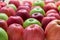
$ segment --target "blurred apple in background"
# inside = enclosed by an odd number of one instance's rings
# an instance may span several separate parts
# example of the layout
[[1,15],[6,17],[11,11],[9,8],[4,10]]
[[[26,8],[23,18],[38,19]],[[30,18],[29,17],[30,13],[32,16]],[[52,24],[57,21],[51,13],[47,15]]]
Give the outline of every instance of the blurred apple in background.
[[30,18],[30,15],[28,11],[24,9],[20,9],[22,10],[18,10],[16,14],[16,16],[18,16],[22,17],[22,18],[24,21],[29,18]]
[[23,25],[23,19],[19,16],[10,16],[7,21],[7,24],[10,25],[14,23],[19,23],[17,24]]

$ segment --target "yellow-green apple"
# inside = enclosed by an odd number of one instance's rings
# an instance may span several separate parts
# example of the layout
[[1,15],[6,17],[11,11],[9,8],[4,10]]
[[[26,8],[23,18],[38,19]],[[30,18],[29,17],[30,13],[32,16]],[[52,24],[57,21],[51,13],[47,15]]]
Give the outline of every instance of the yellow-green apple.
[[39,24],[37,25],[43,26],[41,24],[37,19],[33,18],[31,18],[27,19],[23,24],[24,29],[25,28],[29,26],[30,25],[35,24]]
[[48,17],[55,17],[60,20],[60,15],[57,13],[51,13],[46,16]]
[[53,20],[58,19],[55,17],[44,17],[42,20],[42,27],[45,31],[45,29],[48,23],[52,21]]
[[26,40],[45,40],[45,37],[44,30],[41,28],[42,27],[36,24],[33,24],[31,25],[26,28],[25,29],[23,32],[23,39]]
[[16,16],[21,16],[24,21],[29,18],[30,18],[30,15],[28,11],[24,9],[20,9],[22,10],[18,10],[16,14]]
[[34,13],[38,12],[42,14],[43,15],[45,15],[45,12],[41,7],[37,6],[35,7],[30,11],[30,15],[32,15]]
[[17,23],[23,25],[23,19],[19,16],[10,16],[7,21],[7,24],[10,25],[14,23]]
[[10,7],[13,8],[16,12],[17,8],[14,4],[8,4],[7,7]]
[[54,20],[52,21],[47,25],[45,30],[46,40],[60,40],[60,20]]
[[14,9],[10,7],[3,7],[0,9],[0,13],[4,13],[9,16],[15,16],[16,13]]
[[55,9],[51,9],[47,11],[46,14],[47,15],[51,13],[58,13]]
[[14,4],[17,8],[21,5],[20,4],[19,0],[10,0],[9,3],[10,4]]
[[36,19],[40,21],[38,22],[42,22],[42,20],[44,16],[40,13],[36,12],[38,13],[33,13],[31,16],[31,17]]
[[23,1],[23,5],[26,6],[30,7],[31,10],[32,7],[32,2],[28,1]]
[[23,9],[28,10],[26,11],[30,12],[31,8],[27,6],[22,5],[18,7],[17,11]]
[[8,28],[7,22],[5,20],[1,20],[0,18],[0,27],[4,29],[6,32]]
[[55,0],[44,0],[45,4],[51,3],[55,3]]
[[53,9],[58,10],[56,5],[53,3],[49,3],[45,5],[44,8],[45,12],[46,12],[51,9]]
[[60,6],[57,7],[59,12],[60,12]]
[[35,1],[33,2],[33,6],[39,6],[43,8],[45,4],[45,2],[40,0]]
[[0,26],[0,40],[8,40],[8,35],[6,31],[2,28]]
[[4,13],[0,13],[0,19],[7,21],[8,20],[8,16]]
[[24,30],[22,26],[20,24],[14,23],[15,24],[11,24],[8,28],[7,31],[9,38],[9,40],[22,40],[23,38],[23,30]]

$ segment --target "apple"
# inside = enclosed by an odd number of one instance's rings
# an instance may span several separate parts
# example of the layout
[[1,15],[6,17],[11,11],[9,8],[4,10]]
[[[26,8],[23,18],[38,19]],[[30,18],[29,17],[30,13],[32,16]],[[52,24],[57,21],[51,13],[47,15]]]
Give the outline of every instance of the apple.
[[23,39],[22,35],[23,37],[23,30],[24,30],[22,26],[20,24],[14,23],[15,24],[11,24],[8,28],[7,31],[9,38],[9,40],[22,40]]
[[8,40],[8,35],[6,31],[2,28],[0,26],[0,40]]
[[20,9],[22,10],[17,11],[16,16],[21,16],[24,21],[29,18],[30,18],[30,15],[28,11],[24,9]]
[[41,8],[39,7],[35,7],[30,11],[30,15],[32,15],[34,13],[38,12],[42,14],[43,15],[45,15],[45,11]]
[[55,9],[51,9],[47,11],[46,14],[47,15],[51,13],[58,13]]
[[38,13],[33,13],[31,16],[31,17],[36,19],[40,21],[38,22],[41,22],[44,16],[40,13],[36,12]]
[[46,27],[45,32],[46,36],[46,40],[60,40],[60,20],[54,20],[50,22]]
[[45,38],[44,30],[41,28],[42,27],[36,24],[33,24],[31,25],[26,28],[25,29],[23,32],[23,39],[26,40],[44,40]]
[[9,16],[7,17],[11,16],[15,16],[16,13],[14,9],[10,7],[3,7],[0,9],[0,13],[5,13],[5,14]]
[[45,2],[43,1],[38,0],[33,2],[33,6],[39,6],[43,8],[45,4]]
[[8,4],[7,7],[10,7],[13,8],[16,12],[17,8],[14,4]]
[[9,4],[13,4],[18,8],[20,6],[20,2],[17,0],[10,0],[9,3]]
[[55,17],[60,20],[60,15],[57,13],[51,13],[46,16],[48,17],[53,17],[51,16]]
[[31,9],[30,8],[30,7],[22,5],[18,7],[17,11],[23,9],[27,10],[29,13]]
[[58,11],[57,6],[53,3],[49,3],[45,5],[44,8],[45,12],[46,12],[51,9],[56,9],[54,10]]
[[40,25],[41,27],[41,23],[37,20],[34,18],[31,18],[27,19],[23,24],[24,29],[25,28],[29,26],[29,25],[36,24]]
[[23,5],[26,6],[30,7],[31,10],[32,7],[32,2],[28,1],[23,1]]
[[42,29],[43,27],[44,31],[49,22],[51,22],[53,20],[58,19],[55,17],[44,17],[42,20]]
[[51,3],[55,3],[55,0],[44,0],[45,4]]
[[7,21],[8,20],[8,16],[4,13],[0,13],[0,19]]
[[3,7],[7,5],[5,2],[1,2],[0,0],[0,6]]
[[10,16],[7,21],[7,24],[10,25],[14,23],[17,23],[23,25],[23,19],[19,16]]
[[60,1],[56,1],[58,2],[55,2],[55,5],[58,7],[60,5]]
[[6,32],[8,28],[7,22],[5,20],[1,20],[0,18],[0,27],[4,29]]
[[58,10],[60,13],[60,6],[58,6]]

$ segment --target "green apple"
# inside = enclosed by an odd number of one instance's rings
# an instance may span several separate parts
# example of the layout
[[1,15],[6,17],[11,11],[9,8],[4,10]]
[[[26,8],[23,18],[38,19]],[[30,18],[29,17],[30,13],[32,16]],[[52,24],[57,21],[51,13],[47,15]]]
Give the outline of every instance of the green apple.
[[4,13],[0,13],[0,19],[5,20],[5,21],[8,20],[8,16]]
[[8,40],[8,36],[6,32],[3,28],[0,28],[0,40]]
[[38,12],[42,14],[43,15],[45,15],[45,11],[41,8],[38,7],[34,8],[30,11],[30,15],[32,15],[34,13]]
[[58,11],[60,11],[60,6],[58,6]]
[[15,5],[13,4],[8,4],[7,7],[11,7],[12,8],[16,11],[17,9]]
[[45,2],[43,1],[38,0],[34,2],[33,1],[33,6],[39,6],[43,8],[45,4]]
[[41,26],[41,23],[37,20],[33,18],[31,18],[27,19],[23,24],[24,29],[25,28],[30,25],[33,24],[37,24]]

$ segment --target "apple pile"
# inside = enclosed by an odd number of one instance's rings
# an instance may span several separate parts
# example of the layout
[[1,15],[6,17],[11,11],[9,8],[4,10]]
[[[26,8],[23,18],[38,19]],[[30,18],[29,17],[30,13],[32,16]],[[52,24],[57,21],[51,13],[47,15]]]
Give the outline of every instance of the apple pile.
[[10,0],[8,4],[4,2],[3,1],[5,0],[1,1],[0,2],[0,40],[60,40],[60,1],[50,0],[43,0],[45,1],[41,0],[37,0],[33,2],[28,1],[24,1],[21,3],[20,4],[19,0]]

